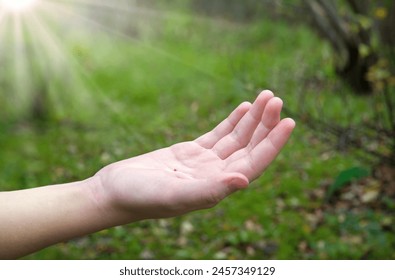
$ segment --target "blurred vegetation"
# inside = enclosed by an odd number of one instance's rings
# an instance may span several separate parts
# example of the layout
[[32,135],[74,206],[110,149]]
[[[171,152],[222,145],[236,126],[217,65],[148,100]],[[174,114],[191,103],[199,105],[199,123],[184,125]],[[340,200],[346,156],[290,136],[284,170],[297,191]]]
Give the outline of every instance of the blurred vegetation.
[[[366,78],[372,85],[373,94],[359,95],[339,75],[336,50],[330,42],[313,31],[309,18],[301,18],[301,11],[308,15],[309,9],[300,1],[133,1],[119,0],[108,6],[102,0],[77,6],[75,18],[50,17],[44,22],[51,23],[51,29],[44,37],[25,20],[22,41],[11,34],[2,34],[0,60],[0,185],[2,190],[12,190],[85,179],[106,164],[178,142],[192,139],[209,130],[240,102],[253,99],[261,89],[270,88],[284,100],[286,114],[297,118],[298,126],[287,147],[263,176],[252,184],[250,188],[231,197],[215,208],[172,219],[141,222],[111,229],[54,246],[32,255],[26,259],[394,259],[395,170],[392,163],[394,132],[389,118],[394,98],[393,67],[391,58],[377,56],[377,62],[369,67]],[[388,8],[377,4],[369,15],[373,17],[393,17]],[[26,58],[26,63],[16,65],[16,55]],[[362,54],[372,51],[369,46],[361,48]],[[348,3],[339,1],[342,13]],[[22,76],[16,69],[25,69]],[[20,77],[24,83],[14,83]]]

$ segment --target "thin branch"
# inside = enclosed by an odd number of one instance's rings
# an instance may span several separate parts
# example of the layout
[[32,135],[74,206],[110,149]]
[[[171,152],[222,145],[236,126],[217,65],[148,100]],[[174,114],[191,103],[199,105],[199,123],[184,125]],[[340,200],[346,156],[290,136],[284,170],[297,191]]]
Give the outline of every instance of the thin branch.
[[331,27],[329,23],[326,19],[327,18],[325,10],[322,7],[317,1],[313,0],[305,0],[306,7],[307,7],[314,21],[322,34],[326,34],[325,35],[337,52],[341,53],[345,48],[345,44],[338,37],[336,33]]
[[344,27],[343,22],[344,24],[344,19],[340,17],[334,6],[332,1],[324,0],[317,0],[328,17],[329,21],[331,25],[337,32],[346,44],[347,45],[351,44],[354,40],[353,36],[350,35],[353,33],[351,33]]

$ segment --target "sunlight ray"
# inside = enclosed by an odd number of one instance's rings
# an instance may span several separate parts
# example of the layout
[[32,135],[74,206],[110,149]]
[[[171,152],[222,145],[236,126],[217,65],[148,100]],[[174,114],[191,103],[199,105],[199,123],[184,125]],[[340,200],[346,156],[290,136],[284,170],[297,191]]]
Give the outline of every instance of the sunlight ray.
[[[24,91],[28,101],[29,62],[39,67],[41,74],[42,83],[48,83],[48,87],[57,83],[66,84],[71,95],[75,95],[71,99],[79,100],[80,104],[89,103],[89,99],[96,99],[100,96],[100,102],[107,103],[106,108],[114,112],[120,112],[119,106],[109,99],[92,78],[86,67],[77,58],[72,52],[73,41],[79,43],[82,37],[84,41],[116,38],[128,41],[139,48],[146,50],[154,56],[146,57],[147,61],[154,63],[155,57],[164,59],[181,66],[207,78],[215,80],[215,84],[228,85],[234,85],[235,81],[224,77],[211,68],[207,68],[203,65],[196,64],[182,57],[178,53],[170,52],[160,45],[156,45],[151,34],[145,35],[146,27],[155,30],[151,23],[161,26],[163,19],[177,17],[196,20],[200,20],[216,24],[222,20],[184,14],[177,12],[161,11],[139,6],[135,0],[130,3],[123,1],[75,0],[71,1],[53,0],[39,0],[39,5],[35,6],[32,10],[22,14],[4,12],[0,9],[0,37],[9,31],[2,32],[6,24],[7,18],[12,18],[16,21],[20,15],[25,23],[26,34],[30,39],[35,54],[33,58],[27,56],[25,51],[15,49],[15,55],[21,51],[24,55],[19,54],[14,62],[14,68],[17,78],[14,82],[20,97]],[[14,26],[14,40],[16,45],[25,45],[21,22]],[[61,106],[62,100],[67,99],[65,95],[52,93],[52,97]],[[4,48],[4,44],[0,42],[0,48]],[[93,91],[98,95],[93,98]],[[227,27],[230,23],[224,23]],[[245,83],[241,82],[242,88]]]
[[[75,68],[75,64],[65,48],[63,48],[60,42],[56,39],[54,34],[38,16],[31,15],[29,22],[31,23],[30,32],[35,32],[36,37],[34,41],[35,49],[36,54],[40,55],[46,63],[41,63],[41,69],[43,77],[49,86],[48,92],[52,101],[53,101],[58,112],[64,115],[65,106],[68,106],[74,104],[78,104],[87,110],[91,109],[85,105],[90,104],[89,92],[84,83],[81,79],[79,73]],[[50,89],[55,86],[59,87],[63,90],[67,87],[67,93],[63,94],[55,93]]]
[[14,33],[13,31],[14,39],[14,54],[13,58],[14,66],[14,94],[11,94],[15,104],[15,108],[26,108],[26,104],[30,104],[30,93],[29,95],[30,83],[29,69],[26,51],[26,43],[24,39],[23,30],[21,19],[17,14],[13,18]]
[[[96,83],[92,78],[87,71],[75,57],[63,45],[64,38],[61,38],[55,34],[57,33],[52,31],[47,28],[46,33],[51,34],[51,40],[56,48],[62,53],[64,57],[67,62],[63,67],[67,69],[74,78],[78,87],[84,87],[85,96],[85,101],[91,103],[92,106],[94,103],[99,104],[97,107],[101,104],[105,104],[106,110],[110,111],[113,113],[120,114],[120,112],[124,112],[124,110],[120,109],[121,104],[109,98],[103,91]],[[52,8],[60,8],[55,6],[51,8],[49,7],[43,7],[47,13],[51,16],[53,15]],[[63,8],[70,10],[70,14],[72,14],[73,7],[66,4]],[[86,39],[89,33],[84,29],[82,34]],[[42,22],[41,27],[46,26]],[[69,40],[72,38],[66,38]],[[59,3],[54,4],[58,5]]]
[[2,23],[2,22],[4,19],[6,14],[6,10],[5,9],[1,9],[0,12],[0,27]]
[[187,62],[176,55],[165,50],[159,48],[146,41],[140,40],[130,35],[115,29],[107,26],[95,20],[80,14],[80,13],[71,10],[69,6],[62,3],[55,3],[63,6],[68,11],[61,9],[61,13],[68,13],[77,17],[84,22],[86,22],[98,28],[102,31],[120,38],[131,41],[140,45],[140,46],[153,52],[172,61],[182,65],[194,71],[224,84],[229,84],[232,82],[227,79],[217,74],[212,73],[193,64]]
[[[199,22],[209,23],[215,26],[219,26],[223,27],[228,26],[242,28],[243,24],[238,23],[227,20],[220,17],[212,17],[201,15],[196,14],[192,15],[181,12],[177,12],[168,10],[156,10],[146,7],[142,7],[134,1],[128,0],[127,2],[128,4],[121,3],[118,1],[103,1],[91,0],[72,0],[67,3],[74,5],[74,4],[87,7],[98,8],[106,9],[106,13],[110,11],[108,9],[114,10],[112,12],[118,12],[135,14],[139,14],[145,17],[149,16],[153,19],[164,18],[176,18],[183,19],[192,17],[195,20]],[[44,2],[60,2],[64,4],[65,1],[49,0],[41,0]]]
[[[32,16],[32,20],[31,32],[36,31],[39,35],[36,41],[35,39],[36,50],[38,53],[40,48],[49,48],[46,52],[47,58],[43,61],[51,61],[50,65],[41,65],[46,69],[50,68],[48,72],[52,75],[55,73],[54,80],[64,79],[63,83],[67,86],[68,93],[67,94],[73,101],[86,109],[91,109],[95,112],[94,108],[100,108],[99,104],[105,104],[107,110],[117,113],[121,111],[118,104],[114,101],[109,99],[86,72],[86,70],[82,66],[64,46],[64,44],[58,35],[48,28],[46,24],[36,16]],[[51,97],[58,103],[57,107],[61,108],[62,106],[61,102],[65,98],[61,99],[58,95]],[[57,59],[57,64],[53,63],[54,59]],[[51,12],[49,9],[47,12]]]

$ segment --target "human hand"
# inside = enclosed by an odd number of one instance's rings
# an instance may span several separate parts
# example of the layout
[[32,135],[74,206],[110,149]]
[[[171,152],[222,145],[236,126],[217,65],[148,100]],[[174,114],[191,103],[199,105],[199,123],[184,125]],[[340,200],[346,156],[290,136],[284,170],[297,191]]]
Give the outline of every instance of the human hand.
[[252,104],[245,102],[241,104],[223,121],[213,130],[193,141],[181,143],[149,153],[112,164],[99,171],[93,178],[100,181],[95,192],[98,200],[104,204],[104,210],[124,216],[124,223],[142,219],[170,217],[184,214],[194,210],[212,207],[225,198],[236,191],[247,187],[249,183],[259,177],[275,158],[287,141],[296,125],[292,119],[279,120],[283,102],[270,91],[263,91]]
[[238,106],[229,116],[213,130],[193,141],[178,144],[143,155],[112,164],[102,169],[94,176],[86,180],[57,185],[52,185],[10,192],[0,192],[0,258],[18,258],[56,243],[111,227],[144,219],[177,216],[194,210],[212,207],[229,195],[236,191],[247,187],[250,182],[259,177],[280,151],[290,136],[296,123],[290,119],[279,120],[282,107],[281,99],[274,97],[270,91],[263,91],[253,104],[246,102]]

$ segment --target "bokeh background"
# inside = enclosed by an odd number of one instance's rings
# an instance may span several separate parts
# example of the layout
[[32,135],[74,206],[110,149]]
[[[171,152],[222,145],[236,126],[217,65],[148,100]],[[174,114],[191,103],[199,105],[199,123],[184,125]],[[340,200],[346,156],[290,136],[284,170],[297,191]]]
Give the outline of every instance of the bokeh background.
[[238,104],[246,100],[252,101],[261,89],[270,89],[284,100],[284,116],[296,118],[297,129],[281,155],[251,187],[230,197],[215,208],[171,219],[148,221],[114,228],[56,245],[30,256],[25,259],[395,259],[395,247],[395,139],[395,6],[394,1],[310,0],[244,0],[166,0],[161,1],[115,0],[37,0],[24,9],[11,9],[7,0],[0,2],[0,189],[7,191],[85,179],[107,164],[182,141],[191,140],[212,128]]

